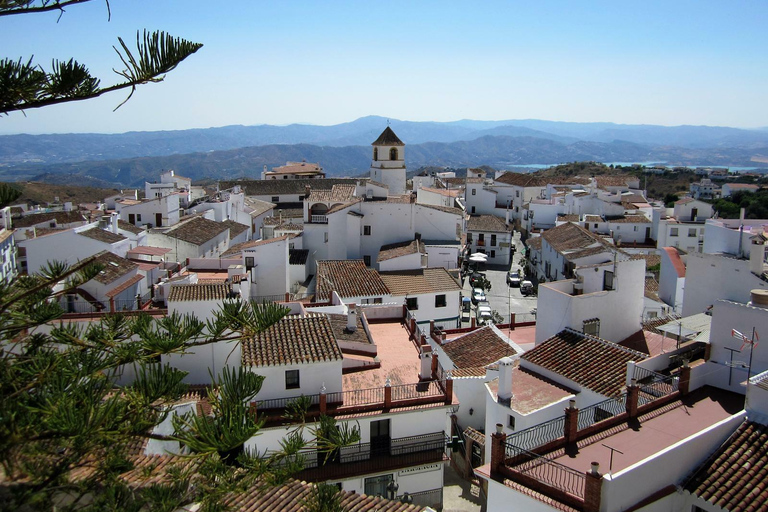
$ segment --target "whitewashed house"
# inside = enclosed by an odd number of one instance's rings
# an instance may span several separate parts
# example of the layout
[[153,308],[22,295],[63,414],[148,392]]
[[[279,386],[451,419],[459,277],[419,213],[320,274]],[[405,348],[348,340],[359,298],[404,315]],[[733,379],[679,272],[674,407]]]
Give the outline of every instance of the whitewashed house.
[[217,258],[229,248],[230,234],[230,229],[227,224],[210,220],[203,217],[196,216],[175,225],[166,231],[154,230],[148,234],[148,245],[171,249],[166,259],[170,261],[183,262],[190,258],[198,258],[202,257]]
[[116,210],[119,215],[121,220],[135,226],[142,227],[153,228],[168,227],[176,225],[180,219],[180,202],[183,196],[181,193],[172,193],[167,195],[153,196],[144,200],[125,199],[116,202]]
[[462,287],[448,272],[444,267],[424,268],[410,270],[403,270],[379,272],[380,277],[390,294],[390,301],[405,305],[416,320],[417,324],[426,324],[430,323],[440,328],[453,328],[460,324],[460,295]]
[[467,249],[468,254],[479,252],[488,255],[487,263],[493,265],[501,265],[508,266],[511,262],[511,252],[512,228],[505,219],[492,215],[470,215],[466,225]]

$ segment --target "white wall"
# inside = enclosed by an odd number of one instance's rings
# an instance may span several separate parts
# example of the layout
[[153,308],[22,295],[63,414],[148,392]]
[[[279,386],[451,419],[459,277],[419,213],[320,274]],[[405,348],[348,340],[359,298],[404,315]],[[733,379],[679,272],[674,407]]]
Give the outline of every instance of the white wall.
[[391,271],[415,269],[423,268],[421,264],[422,257],[421,253],[416,253],[389,259],[378,263],[378,271]]
[[[460,290],[444,292],[413,295],[408,295],[408,298],[417,298],[418,310],[411,311],[419,324],[424,324],[434,320],[436,327],[448,329],[456,328],[461,306],[459,300]],[[446,306],[439,308],[435,307],[435,296],[446,294]],[[392,296],[390,300],[397,303],[405,304],[406,300],[406,296]]]
[[255,265],[251,270],[251,296],[263,296],[283,294],[290,291],[289,259],[289,240],[279,240],[242,251],[244,265],[248,258],[253,257]]
[[[21,241],[18,245],[26,248],[27,258],[27,273],[32,274],[37,272],[51,260],[64,261],[74,265],[78,261],[106,250],[123,257],[136,244],[127,239],[115,244],[109,244],[76,234],[75,230],[70,230]],[[95,227],[95,223],[78,229],[83,230]]]
[[720,298],[744,303],[750,301],[750,290],[755,289],[766,289],[768,284],[750,272],[749,261],[715,254],[695,253],[688,255],[682,312],[683,317],[703,312]]
[[428,260],[427,266],[430,268],[441,267],[448,269],[455,269],[460,267],[458,261],[460,249],[459,245],[449,246],[427,245],[426,248]]
[[659,282],[659,298],[678,312],[682,309],[684,293],[685,277],[679,277],[677,272],[668,254],[665,250],[659,251],[661,259]]
[[[264,400],[268,399],[297,397],[303,395],[314,395],[320,393],[321,388],[325,385],[327,394],[342,391],[342,360],[300,364],[248,367],[253,372],[266,378],[257,399]],[[291,389],[285,389],[285,374],[286,370],[299,370],[300,388]]]

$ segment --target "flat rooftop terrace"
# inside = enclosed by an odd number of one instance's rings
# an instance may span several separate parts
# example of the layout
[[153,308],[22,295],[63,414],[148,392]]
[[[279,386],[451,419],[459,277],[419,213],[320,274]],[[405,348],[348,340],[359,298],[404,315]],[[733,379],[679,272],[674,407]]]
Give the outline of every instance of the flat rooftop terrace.
[[548,457],[556,462],[581,472],[589,471],[591,462],[598,462],[603,472],[608,472],[610,467],[611,451],[606,445],[623,453],[614,452],[611,472],[616,473],[689,437],[742,410],[744,406],[744,396],[708,386],[693,391],[682,399],[673,402],[639,417],[639,424],[623,424],[606,430],[578,442],[578,452],[568,454],[561,449]]

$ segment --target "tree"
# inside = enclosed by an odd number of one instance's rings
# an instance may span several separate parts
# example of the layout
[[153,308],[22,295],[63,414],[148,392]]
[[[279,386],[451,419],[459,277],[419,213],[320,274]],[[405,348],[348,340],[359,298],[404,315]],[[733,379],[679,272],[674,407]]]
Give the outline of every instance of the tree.
[[[162,81],[164,76],[190,55],[201,48],[202,44],[174,37],[161,31],[147,32],[137,32],[135,51],[131,50],[122,38],[118,37],[119,48],[113,46],[124,68],[115,72],[122,79],[117,83],[103,88],[99,78],[92,76],[87,67],[73,58],[53,61],[50,69],[46,70],[34,63],[32,57],[15,59],[9,58],[0,59],[0,113],[5,114],[67,102],[94,98],[106,93],[124,89],[130,91],[127,97],[117,108],[121,106],[132,96],[138,85]],[[66,7],[91,0],[0,0],[0,17],[56,11],[63,15]]]
[[[281,319],[288,309],[273,303],[259,304],[235,300],[225,302],[213,320],[204,323],[192,316],[169,315],[164,317],[109,315],[92,324],[56,322],[64,313],[57,300],[101,272],[102,266],[87,262],[72,267],[59,263],[50,263],[39,276],[23,276],[11,284],[0,284],[0,463],[3,477],[0,481],[0,509],[81,510],[177,510],[180,506],[200,501],[206,510],[219,510],[231,494],[257,486],[273,486],[303,467],[304,453],[317,450],[328,454],[359,440],[359,431],[323,416],[316,424],[306,421],[307,400],[297,399],[292,414],[294,427],[275,454],[250,453],[244,445],[264,425],[261,419],[249,411],[248,405],[259,393],[264,378],[242,368],[229,368],[216,375],[205,392],[212,414],[172,415],[173,435],[157,435],[155,427],[169,417],[172,405],[189,390],[182,382],[186,373],[159,363],[163,354],[178,354],[213,342],[236,342],[265,330]],[[162,468],[136,466],[144,441],[178,442],[181,452]],[[122,371],[131,368],[137,377],[128,385],[117,385]],[[149,483],[133,487],[124,476],[132,472]],[[304,441],[306,428],[313,434],[313,441]]]

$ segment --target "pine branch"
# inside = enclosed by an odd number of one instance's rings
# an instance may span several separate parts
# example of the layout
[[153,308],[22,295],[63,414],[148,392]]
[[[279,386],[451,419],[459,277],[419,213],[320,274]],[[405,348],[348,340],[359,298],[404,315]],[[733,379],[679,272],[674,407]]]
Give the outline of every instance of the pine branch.
[[[54,11],[63,11],[65,7],[76,4],[86,3],[92,0],[4,0],[0,0],[0,17],[22,14],[47,12]],[[110,4],[106,1],[108,8]]]
[[0,60],[0,115],[74,101],[95,98],[107,93],[125,89],[130,89],[129,96],[117,108],[123,105],[134,93],[138,85],[162,81],[167,73],[175,68],[186,58],[201,48],[202,44],[171,36],[162,31],[148,32],[137,32],[136,50],[131,51],[122,38],[118,38],[121,49],[113,47],[126,68],[115,73],[124,78],[123,82],[101,89],[99,79],[91,75],[87,67],[72,59],[68,61],[54,61],[51,71],[47,72],[32,63],[32,57],[26,63],[21,59],[14,61],[7,58]]

